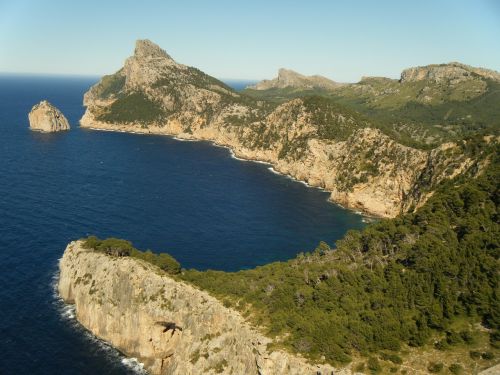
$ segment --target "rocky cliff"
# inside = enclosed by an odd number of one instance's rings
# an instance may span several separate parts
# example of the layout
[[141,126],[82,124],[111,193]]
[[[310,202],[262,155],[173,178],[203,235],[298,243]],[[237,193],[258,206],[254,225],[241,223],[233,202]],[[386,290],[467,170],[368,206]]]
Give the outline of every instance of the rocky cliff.
[[482,68],[478,68],[456,62],[452,62],[447,64],[433,64],[425,66],[406,69],[401,73],[401,82],[405,82],[429,80],[436,82],[448,81],[452,81],[456,83],[463,81],[472,80],[479,77],[493,80],[500,81],[500,73],[492,70]]
[[[442,180],[458,173],[467,173],[478,162],[462,153],[463,144],[451,143],[440,146],[429,152],[402,145],[378,129],[364,117],[355,112],[323,98],[313,97],[294,99],[279,105],[257,100],[233,91],[223,83],[194,68],[177,63],[165,52],[149,41],[137,41],[134,55],[126,60],[124,67],[116,73],[105,77],[85,94],[84,103],[87,109],[80,126],[100,129],[172,135],[182,138],[210,140],[218,144],[230,147],[238,157],[269,162],[279,172],[330,191],[332,200],[345,206],[383,217],[393,217],[424,202],[434,187]],[[426,185],[420,186],[425,179]]]
[[311,76],[305,76],[292,70],[281,68],[278,72],[278,76],[271,80],[264,80],[254,85],[248,87],[249,89],[260,90],[267,90],[275,88],[281,89],[286,88],[311,89],[318,89],[331,90],[343,85],[325,77],[317,75]]
[[67,119],[58,109],[48,102],[49,101],[44,100],[34,106],[33,107],[28,116],[29,117],[30,129],[33,130],[45,132],[54,132],[66,130],[70,130],[70,126]]
[[91,250],[82,248],[81,240],[69,244],[60,262],[60,277],[58,287],[60,295],[67,303],[75,304],[77,319],[83,326],[127,355],[138,358],[151,374],[280,374],[314,375],[351,374],[349,369],[337,370],[328,365],[311,365],[304,359],[280,350],[268,350],[270,340],[251,327],[237,312],[230,309],[208,294],[185,283],[175,280],[150,264],[130,257],[113,257]]

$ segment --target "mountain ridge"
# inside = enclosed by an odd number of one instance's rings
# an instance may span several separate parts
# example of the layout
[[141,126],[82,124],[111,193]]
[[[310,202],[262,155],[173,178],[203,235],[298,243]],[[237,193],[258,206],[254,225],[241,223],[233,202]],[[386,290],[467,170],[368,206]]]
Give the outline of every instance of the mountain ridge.
[[[269,162],[279,172],[330,191],[332,200],[345,206],[376,216],[393,217],[423,203],[440,181],[458,173],[469,173],[474,166],[481,165],[479,158],[461,154],[460,141],[434,147],[433,151],[420,150],[403,144],[384,133],[384,128],[377,128],[377,123],[356,111],[323,97],[306,97],[293,99],[279,104],[256,99],[234,91],[218,80],[194,68],[177,63],[159,47],[148,41],[139,41],[134,55],[126,59],[124,67],[113,75],[104,77],[84,95],[84,104],[87,108],[80,126],[114,130],[174,135],[183,138],[209,140],[231,148],[238,157]],[[420,173],[431,173],[433,177],[424,181],[433,181],[423,188]],[[430,171],[426,166],[433,166]]]
[[282,89],[288,87],[295,88],[299,88],[332,90],[342,85],[342,84],[329,79],[320,75],[305,76],[290,69],[280,68],[278,72],[278,76],[274,79],[261,81],[256,84],[247,87],[248,89],[261,90],[266,90],[274,88]]

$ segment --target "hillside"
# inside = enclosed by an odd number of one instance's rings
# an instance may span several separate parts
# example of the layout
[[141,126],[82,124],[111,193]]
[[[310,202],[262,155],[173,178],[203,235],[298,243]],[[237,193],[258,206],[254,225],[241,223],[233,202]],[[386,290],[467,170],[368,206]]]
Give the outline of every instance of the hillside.
[[432,65],[407,69],[402,72],[399,80],[380,77],[363,77],[361,81],[354,84],[347,84],[328,90],[311,89],[305,86],[293,88],[271,88],[264,90],[247,89],[243,92],[251,97],[277,102],[281,102],[301,96],[321,95],[370,117],[374,125],[396,140],[410,146],[429,149],[444,142],[453,141],[478,132],[497,132],[500,128],[500,73],[488,69],[478,68],[454,62],[447,64]]
[[181,277],[207,290],[248,315],[257,324],[267,326],[268,334],[277,340],[278,346],[303,353],[315,359],[323,357],[330,363],[363,362],[359,357],[375,353],[375,357],[384,363],[385,373],[392,367],[420,367],[424,372],[430,361],[441,361],[450,367],[455,361],[470,374],[477,364],[487,365],[470,351],[494,351],[485,357],[497,358],[500,354],[498,310],[500,227],[498,221],[498,198],[499,160],[497,155],[482,176],[474,180],[459,178],[442,186],[428,202],[415,213],[379,222],[362,231],[351,231],[332,249],[323,242],[312,254],[299,254],[298,258],[235,273],[186,271]]
[[[279,172],[330,191],[332,200],[344,206],[382,217],[393,217],[423,204],[440,182],[459,174],[476,175],[480,170],[485,154],[464,152],[465,143],[459,137],[448,143],[438,142],[432,147],[421,147],[420,133],[414,131],[416,125],[385,122],[352,104],[348,99],[349,90],[359,90],[350,86],[342,86],[330,92],[343,92],[344,103],[330,95],[301,97],[279,103],[271,100],[259,100],[244,93],[237,93],[216,79],[194,68],[177,63],[164,51],[150,41],[138,41],[133,55],[126,60],[123,68],[114,74],[105,77],[85,94],[84,103],[87,109],[81,121],[81,126],[101,129],[175,135],[182,138],[208,140],[230,147],[238,157],[269,162]],[[297,75],[287,73],[291,81],[296,81]],[[392,112],[384,110],[384,117]]]
[[[498,254],[500,233],[498,214],[499,147],[498,126],[498,73],[456,63],[406,69],[399,80],[364,78],[361,82],[326,90],[288,86],[237,93],[219,81],[195,69],[176,63],[167,53],[149,41],[138,41],[134,54],[116,74],[105,77],[85,95],[86,112],[80,125],[101,129],[175,135],[182,138],[209,140],[231,148],[238,157],[269,162],[277,171],[329,190],[333,201],[385,218],[361,231],[351,231],[333,247],[322,242],[312,253],[300,254],[294,259],[236,272],[183,270],[171,257],[138,252],[130,243],[111,240],[113,251],[106,250],[107,242],[90,237],[82,245],[91,252],[102,253],[121,264],[123,258],[134,257],[159,267],[156,272],[178,282],[189,283],[217,298],[227,310],[232,308],[253,325],[265,331],[267,352],[295,353],[320,365],[344,367],[366,373],[470,373],[497,364],[500,351]],[[83,303],[91,290],[79,289]],[[221,365],[216,351],[216,362],[203,362],[211,366]],[[93,331],[105,332],[101,328],[90,323]]]
[[[61,262],[59,289],[67,301],[76,302],[78,319],[95,334],[111,342],[125,353],[141,358],[154,373],[162,374],[171,371],[206,371],[210,373],[246,373],[279,374],[285,367],[287,373],[327,373],[336,365],[335,373],[402,373],[410,374],[446,372],[467,374],[496,365],[500,354],[499,284],[500,228],[498,220],[500,163],[498,146],[491,145],[491,155],[482,175],[474,179],[458,177],[442,185],[417,212],[373,224],[361,231],[351,231],[332,248],[323,242],[311,253],[301,253],[294,259],[236,272],[181,270],[179,265],[170,255],[139,251],[126,241],[114,239],[100,240],[94,237],[69,245]],[[182,330],[162,339],[161,326],[154,322],[165,316]],[[124,315],[137,328],[115,329]],[[249,328],[244,319],[261,330],[265,337]],[[318,365],[308,365],[304,357]],[[194,289],[185,282],[201,289]]]

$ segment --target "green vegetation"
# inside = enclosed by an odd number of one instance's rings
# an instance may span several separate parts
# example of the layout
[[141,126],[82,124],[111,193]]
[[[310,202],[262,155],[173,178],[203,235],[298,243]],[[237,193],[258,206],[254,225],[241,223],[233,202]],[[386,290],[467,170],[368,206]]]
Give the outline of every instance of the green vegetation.
[[444,367],[443,363],[438,362],[440,363],[431,362],[427,368],[430,373],[438,373],[442,372],[442,371]]
[[[369,117],[371,126],[377,127],[393,139],[408,146],[427,149],[447,141],[457,140],[481,132],[485,134],[498,132],[500,125],[500,82],[479,79],[463,82],[453,87],[445,82],[439,84],[426,81],[400,83],[399,81],[385,78],[367,78],[355,86],[349,85],[331,91],[321,90],[299,89],[286,88],[282,89],[258,90],[247,89],[243,93],[254,98],[279,103],[295,98],[300,97],[306,101],[317,101],[316,97],[322,97],[325,102],[349,108],[352,112]],[[317,112],[321,117],[329,116],[324,112]]]
[[[180,276],[222,299],[232,298],[234,306],[244,312],[250,312],[256,324],[267,326],[269,335],[280,337],[282,345],[313,358],[325,357],[327,361],[341,363],[350,361],[354,352],[362,354],[401,351],[402,345],[425,346],[433,336],[445,335],[446,345],[474,346],[474,332],[468,330],[456,331],[450,328],[457,319],[467,319],[471,330],[474,322],[479,322],[491,329],[490,338],[492,346],[497,345],[500,325],[498,291],[500,226],[498,222],[499,184],[500,176],[498,159],[494,159],[480,178],[468,180],[464,177],[448,182],[418,211],[392,220],[383,220],[361,231],[351,231],[337,244],[337,250],[331,250],[324,242],[311,254],[301,254],[295,259],[233,273],[189,270]],[[386,354],[380,356],[397,364],[399,356]]]
[[97,117],[98,120],[106,122],[117,123],[127,123],[131,122],[142,123],[148,123],[161,120],[166,114],[160,105],[150,99],[144,94],[140,92],[132,92],[124,96],[123,96],[114,101],[106,110]]
[[304,98],[304,105],[306,109],[311,115],[312,124],[317,127],[317,135],[321,138],[325,139],[344,140],[348,138],[356,129],[369,126],[369,122],[360,114],[326,98],[318,96],[311,96]]
[[122,73],[122,69],[115,74],[103,76],[101,80],[95,89],[96,94],[102,99],[106,99],[110,97],[119,95],[121,91],[124,87],[126,78]]
[[[468,361],[490,363],[499,355],[500,321],[499,283],[500,227],[498,216],[500,168],[500,154],[498,145],[495,149],[485,170],[478,178],[462,176],[443,184],[422,208],[413,213],[375,223],[361,231],[351,231],[331,249],[326,243],[321,243],[312,253],[300,254],[294,259],[232,273],[217,271],[180,271],[180,264],[169,255],[137,250],[130,242],[113,238],[102,240],[92,236],[85,240],[84,247],[110,255],[135,257],[155,265],[165,271],[208,291],[221,300],[225,306],[238,309],[256,324],[266,328],[269,335],[278,339],[275,344],[317,360],[324,356],[327,362],[340,364],[350,362],[354,356],[369,357],[366,366],[371,373],[396,370],[403,363],[408,347],[424,347],[428,350],[437,349],[438,357],[427,362],[427,371],[436,373],[446,371],[438,354],[458,350],[471,355]],[[484,151],[485,145],[471,140],[464,145],[464,152],[476,155]],[[459,374],[465,363],[460,363],[449,366],[450,372]],[[488,334],[478,328],[479,323],[488,328]],[[90,283],[90,279],[83,279],[78,282]]]
[[257,90],[248,88],[240,92],[244,95],[251,97],[255,99],[264,100],[278,104],[280,104],[291,99],[298,98],[302,98],[310,96],[327,96],[332,92],[328,90],[318,89],[313,89],[307,88],[307,89],[287,87],[282,89],[278,88],[274,88],[266,90]]
[[458,375],[463,374],[463,368],[460,364],[456,363],[454,363],[449,366],[449,371],[453,374],[454,374]]
[[382,368],[380,364],[378,359],[374,357],[370,357],[368,360],[367,366],[371,373],[373,374],[377,374],[381,372]]
[[158,267],[162,270],[170,274],[178,274],[181,270],[180,264],[171,256],[166,253],[155,254],[150,250],[142,251],[133,247],[132,243],[125,240],[114,238],[110,238],[102,240],[94,236],[90,236],[84,240],[83,247],[104,253],[108,255],[122,257],[127,257],[127,256],[140,259],[150,263]]
[[[256,324],[267,329],[269,335],[278,339],[273,345],[282,346],[318,361],[322,356],[327,362],[339,364],[351,362],[352,358],[368,358],[365,363],[358,363],[357,368],[365,367],[373,374],[397,371],[411,347],[425,347],[417,350],[436,350],[437,355],[424,364],[431,373],[451,372],[457,374],[463,372],[465,363],[454,363],[446,368],[438,354],[453,350],[471,354],[464,361],[491,363],[498,355],[500,332],[499,272],[500,242],[499,204],[500,154],[496,145],[496,150],[482,174],[478,178],[459,177],[443,184],[422,208],[416,212],[393,219],[380,221],[360,231],[349,231],[334,249],[322,242],[312,253],[301,253],[294,259],[236,272],[181,270],[178,262],[167,254],[156,254],[134,248],[130,242],[113,238],[102,240],[92,236],[85,240],[84,247],[113,256],[130,256],[146,261],[175,276],[208,291],[221,300],[225,306],[238,309]],[[481,146],[470,141],[467,147],[474,149]],[[190,359],[195,362],[202,354],[198,353]],[[224,369],[224,363],[219,363],[216,370]],[[488,333],[483,332],[479,325],[487,327]],[[78,282],[90,283],[90,277]]]

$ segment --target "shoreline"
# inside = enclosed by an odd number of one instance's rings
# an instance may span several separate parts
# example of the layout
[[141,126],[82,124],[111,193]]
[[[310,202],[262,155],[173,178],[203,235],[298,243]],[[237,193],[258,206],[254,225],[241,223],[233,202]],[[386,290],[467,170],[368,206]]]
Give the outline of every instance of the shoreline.
[[[61,302],[59,312],[69,311],[67,315],[60,314],[62,319],[72,323],[100,345],[113,349],[112,355],[128,368],[143,369],[153,375],[172,373],[214,373],[213,369],[225,363],[217,373],[252,373],[281,374],[284,367],[288,368],[290,375],[316,374],[320,372],[326,374],[352,375],[350,366],[336,368],[324,361],[313,361],[281,348],[268,349],[268,344],[274,341],[261,332],[261,327],[249,323],[238,311],[226,306],[218,299],[185,281],[177,280],[165,273],[159,273],[152,264],[129,257],[115,257],[83,248],[81,240],[69,242],[59,262],[59,275],[54,274],[56,301]],[[182,328],[166,335],[161,322],[166,317]],[[131,295],[143,295],[140,301],[130,299]],[[200,351],[210,355],[199,357]],[[99,296],[110,296],[108,300]]]
[[[102,128],[90,126],[82,126],[81,121],[78,128],[96,131],[124,133],[143,135],[166,136],[174,140],[182,142],[207,142],[216,147],[227,149],[230,157],[236,160],[244,162],[252,162],[269,166],[268,170],[272,173],[302,184],[308,188],[317,189],[323,192],[331,194],[331,191],[323,187],[312,185],[305,181],[295,178],[289,174],[281,172],[273,167],[276,167],[273,163],[266,161],[238,156],[234,150],[230,145],[218,143],[215,140],[205,139],[180,137],[179,134],[175,134],[170,132],[151,132],[148,128],[144,128],[144,131],[137,131],[120,129]],[[356,215],[361,216],[363,223],[370,223],[376,220],[384,219],[385,217],[373,214],[359,209],[347,207],[331,199],[331,195],[327,198],[327,202],[349,211]]]

